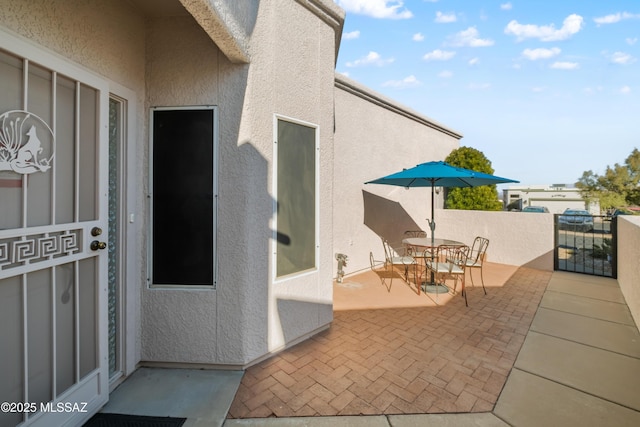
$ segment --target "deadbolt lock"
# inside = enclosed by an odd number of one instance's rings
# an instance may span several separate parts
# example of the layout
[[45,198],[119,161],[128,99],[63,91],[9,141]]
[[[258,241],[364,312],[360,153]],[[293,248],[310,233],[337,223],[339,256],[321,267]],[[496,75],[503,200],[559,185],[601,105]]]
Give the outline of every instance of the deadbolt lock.
[[95,251],[104,249],[107,247],[107,243],[95,240],[91,242],[90,246],[91,250]]
[[102,233],[102,229],[99,227],[93,227],[91,231],[91,235],[95,237],[101,235]]

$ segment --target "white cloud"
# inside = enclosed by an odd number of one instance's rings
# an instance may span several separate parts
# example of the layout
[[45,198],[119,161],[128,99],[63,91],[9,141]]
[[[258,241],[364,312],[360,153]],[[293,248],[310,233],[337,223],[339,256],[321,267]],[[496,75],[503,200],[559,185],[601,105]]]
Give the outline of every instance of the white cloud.
[[483,47],[492,46],[494,43],[494,41],[490,39],[484,39],[478,38],[479,34],[478,30],[474,27],[470,27],[467,29],[457,33],[449,38],[447,44],[451,46],[462,47],[460,46],[479,47]]
[[453,72],[452,72],[448,70],[442,70],[438,75],[438,77],[443,78],[450,78],[453,76]]
[[553,63],[549,68],[566,70],[571,70],[579,68],[579,64],[574,62],[565,62],[560,61]]
[[544,91],[546,89],[543,87],[533,87],[531,88],[532,92],[536,93],[540,93]]
[[359,37],[360,35],[360,31],[356,31],[358,30],[346,33],[343,34],[343,39],[347,40],[360,38]]
[[445,51],[438,49],[428,53],[423,56],[423,59],[428,61],[432,60],[436,60],[443,61],[449,60],[455,56],[456,52],[452,51]]
[[512,8],[512,4],[509,2],[503,4],[501,4],[500,7],[501,10],[511,10]]
[[403,0],[335,0],[337,4],[347,12],[378,18],[387,19],[407,19],[413,17],[413,13],[409,10],[402,6],[404,5]]
[[346,65],[348,67],[354,67],[371,65],[378,66],[383,66],[394,62],[394,58],[383,59],[377,52],[371,51],[364,57],[356,60],[352,62],[347,62]]
[[509,22],[504,31],[506,34],[516,36],[519,42],[528,38],[536,38],[542,41],[553,41],[564,40],[579,32],[583,26],[584,22],[583,18],[576,14],[571,14],[563,22],[563,26],[557,30],[553,24],[542,26],[528,24],[524,25],[519,23],[515,20]]
[[635,60],[630,54],[629,54],[622,52],[616,52],[612,54],[610,58],[611,62],[622,65],[626,65],[636,61]]
[[412,40],[415,41],[423,41],[424,39],[424,35],[420,33],[417,33],[413,35]]
[[594,18],[594,22],[595,22],[599,25],[616,23],[628,19],[640,19],[640,14],[633,14],[626,12],[621,12],[623,13],[618,12],[618,13],[608,15],[601,17]]
[[486,90],[490,88],[492,86],[488,83],[470,83],[468,86],[469,89],[474,90]]
[[631,88],[628,86],[624,86],[618,91],[622,94],[627,94],[631,92]]
[[632,45],[631,46],[636,44],[638,40],[638,38],[626,38],[625,40],[628,45]]
[[584,89],[584,92],[589,95],[591,95],[595,93],[602,92],[603,88],[602,86],[598,86],[594,88],[592,87],[588,87]]
[[401,80],[395,80],[388,81],[382,84],[382,86],[387,87],[402,88],[415,87],[423,85],[413,74]]
[[457,21],[457,17],[454,13],[444,14],[442,12],[438,11],[436,13],[436,17],[433,22],[440,23],[452,23]]
[[559,55],[562,49],[555,47],[550,49],[541,48],[531,49],[525,49],[521,54],[527,59],[532,60],[547,59]]
[[472,66],[478,64],[480,61],[478,57],[474,57],[468,61],[468,65]]

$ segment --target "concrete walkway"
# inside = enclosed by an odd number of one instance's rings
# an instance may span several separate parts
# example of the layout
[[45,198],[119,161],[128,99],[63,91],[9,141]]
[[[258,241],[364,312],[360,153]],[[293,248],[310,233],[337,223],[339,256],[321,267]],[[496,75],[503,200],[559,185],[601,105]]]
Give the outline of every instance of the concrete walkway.
[[[551,275],[521,347],[495,402],[483,412],[455,413],[420,413],[403,415],[387,414],[382,410],[370,415],[224,419],[231,405],[231,397],[240,384],[240,376],[228,373],[223,385],[197,391],[201,398],[222,409],[206,411],[201,404],[198,413],[185,410],[186,401],[182,398],[180,411],[171,409],[171,405],[159,397],[163,381],[142,376],[143,389],[130,379],[113,392],[103,412],[126,413],[144,415],[188,417],[185,427],[223,426],[308,426],[312,427],[369,426],[392,426],[397,427],[423,425],[456,426],[527,426],[554,425],[587,427],[608,425],[623,426],[639,426],[640,419],[640,336],[615,280],[569,273],[556,272]],[[167,388],[177,396],[181,395],[181,382],[174,379]],[[469,296],[475,295],[469,306],[480,306],[481,299],[476,288]],[[144,393],[144,383],[154,388],[154,393]],[[206,373],[212,371],[190,371],[188,376],[199,377],[198,373]],[[489,296],[499,293],[489,288]],[[131,408],[131,402],[135,402],[135,412]],[[185,393],[192,386],[186,385]],[[129,407],[122,406],[129,401]]]

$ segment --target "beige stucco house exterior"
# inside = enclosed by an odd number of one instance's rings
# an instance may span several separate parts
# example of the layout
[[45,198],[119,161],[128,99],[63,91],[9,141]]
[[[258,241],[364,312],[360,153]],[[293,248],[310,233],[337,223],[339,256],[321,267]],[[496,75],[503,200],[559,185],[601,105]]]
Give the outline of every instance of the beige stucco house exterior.
[[46,0],[0,0],[0,205],[0,401],[19,402],[87,401],[87,413],[0,413],[0,425],[80,425],[108,401],[109,391],[140,366],[245,368],[330,326],[332,319],[332,287],[336,252],[347,253],[355,270],[367,267],[369,250],[379,246],[378,222],[387,209],[381,199],[400,201],[408,216],[418,218],[428,210],[428,201],[409,197],[402,189],[364,188],[365,181],[415,163],[443,159],[457,144],[462,135],[334,73],[345,14],[332,0]]

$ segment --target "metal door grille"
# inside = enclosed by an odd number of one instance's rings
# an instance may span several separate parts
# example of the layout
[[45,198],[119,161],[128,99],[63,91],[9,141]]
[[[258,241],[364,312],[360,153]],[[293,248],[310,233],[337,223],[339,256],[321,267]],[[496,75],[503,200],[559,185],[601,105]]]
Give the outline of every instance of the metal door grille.
[[36,411],[0,412],[0,425],[47,423],[40,406],[76,395],[78,389],[89,401],[100,386],[96,386],[100,365],[98,339],[99,290],[96,283],[99,273],[98,254],[87,249],[91,231],[95,226],[104,227],[100,217],[99,175],[100,107],[105,90],[80,81],[7,51],[0,49],[0,87],[5,94],[0,99],[0,340],[0,402],[32,402]]

